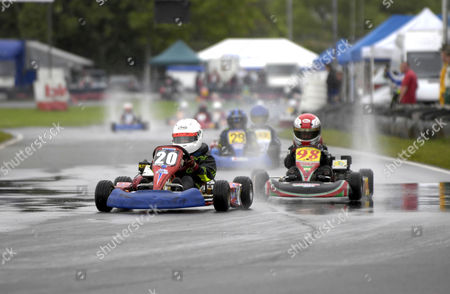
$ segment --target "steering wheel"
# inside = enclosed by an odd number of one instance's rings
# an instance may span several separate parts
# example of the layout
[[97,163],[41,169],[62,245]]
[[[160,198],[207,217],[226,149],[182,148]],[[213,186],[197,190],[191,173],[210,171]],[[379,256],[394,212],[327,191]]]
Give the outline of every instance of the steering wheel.
[[183,153],[183,159],[188,160],[190,159],[190,155],[189,152],[182,147],[177,145],[161,145],[163,146],[159,146],[154,149],[153,153],[152,158],[154,158],[156,150],[160,147],[171,147],[171,148],[175,147],[181,149],[181,150]]
[[189,160],[191,155],[189,153],[187,150],[180,146],[176,146],[181,149],[183,153],[183,159],[185,159]]

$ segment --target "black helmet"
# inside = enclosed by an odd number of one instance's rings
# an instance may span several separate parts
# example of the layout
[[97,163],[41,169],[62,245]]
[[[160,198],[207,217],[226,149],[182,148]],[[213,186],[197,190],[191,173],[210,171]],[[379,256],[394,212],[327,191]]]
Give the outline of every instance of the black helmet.
[[237,109],[230,111],[229,116],[228,114],[227,120],[228,124],[231,129],[245,129],[247,125],[247,116],[244,111]]

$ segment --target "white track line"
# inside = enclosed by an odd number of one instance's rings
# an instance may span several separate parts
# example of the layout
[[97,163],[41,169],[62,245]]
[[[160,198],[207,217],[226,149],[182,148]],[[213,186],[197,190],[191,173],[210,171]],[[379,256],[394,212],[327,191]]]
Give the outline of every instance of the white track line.
[[21,134],[20,133],[16,134],[12,134],[15,136],[13,138],[1,144],[0,145],[0,150],[6,148],[6,147],[21,141],[25,137]]

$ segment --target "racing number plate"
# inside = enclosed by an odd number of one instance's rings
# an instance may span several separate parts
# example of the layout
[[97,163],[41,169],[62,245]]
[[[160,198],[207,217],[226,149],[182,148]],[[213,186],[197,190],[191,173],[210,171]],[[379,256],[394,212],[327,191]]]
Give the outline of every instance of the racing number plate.
[[296,151],[296,161],[301,161],[316,162],[320,162],[321,152],[320,150],[315,148],[309,147],[303,147],[301,148],[297,148]]
[[258,141],[271,141],[271,132],[268,130],[255,130],[255,133]]
[[230,145],[237,144],[245,144],[246,142],[246,136],[244,131],[230,131],[228,134],[229,143]]
[[159,149],[155,155],[153,164],[159,166],[167,165],[168,166],[172,166],[176,164],[179,155],[179,151],[175,149]]

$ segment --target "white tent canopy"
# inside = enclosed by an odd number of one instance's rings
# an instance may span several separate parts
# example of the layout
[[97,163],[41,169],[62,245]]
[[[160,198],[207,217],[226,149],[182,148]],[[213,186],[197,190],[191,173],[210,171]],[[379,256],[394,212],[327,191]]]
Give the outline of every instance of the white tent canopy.
[[291,64],[296,63],[300,67],[310,67],[314,61],[318,56],[317,54],[294,43],[286,39],[278,38],[244,39],[229,38],[222,41],[199,52],[199,57],[205,61],[222,59],[223,58],[238,58],[241,68],[261,68],[268,64]]
[[[429,31],[427,32],[436,31],[442,31],[442,21],[428,8],[424,8],[420,13],[404,25],[383,39],[372,45],[368,46],[362,48],[362,58],[370,58],[373,56],[374,59],[391,59],[394,52],[398,51],[398,47],[396,43],[398,37],[408,32],[417,31]],[[440,48],[436,48],[437,51]]]

